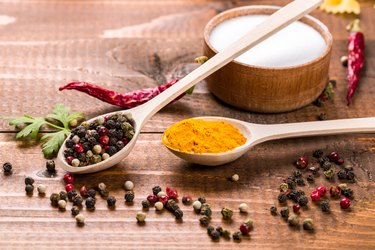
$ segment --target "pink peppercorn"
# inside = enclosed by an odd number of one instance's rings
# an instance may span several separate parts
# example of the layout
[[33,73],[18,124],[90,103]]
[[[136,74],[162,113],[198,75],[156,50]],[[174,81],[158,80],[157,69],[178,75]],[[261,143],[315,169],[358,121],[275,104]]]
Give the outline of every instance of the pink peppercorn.
[[74,158],[73,156],[68,156],[66,159],[67,163],[70,165],[72,165],[72,162]]
[[341,188],[339,186],[335,185],[330,187],[330,192],[329,190],[331,197],[338,197],[341,193]]
[[320,198],[320,194],[318,190],[313,190],[310,196],[313,202],[314,201],[318,201]]
[[251,229],[246,223],[245,223],[241,224],[241,225],[239,229],[243,235],[248,235]]
[[339,158],[336,162],[336,164],[341,165],[344,163],[344,159],[343,158]]
[[293,211],[294,213],[298,213],[300,209],[300,205],[298,204],[294,204],[293,207]]
[[319,188],[318,186],[316,190],[319,192],[320,197],[324,197],[326,195],[327,191],[326,187],[324,186],[319,186]]
[[106,135],[102,136],[99,138],[99,140],[100,144],[105,145],[107,145],[109,141],[109,137]]
[[98,132],[100,136],[104,136],[108,134],[108,129],[106,127],[102,126],[100,127]]
[[163,203],[163,205],[164,205],[168,202],[169,198],[167,195],[162,195],[159,197],[159,201]]
[[297,164],[297,168],[301,169],[305,169],[308,165],[308,158],[306,156],[303,156],[299,157],[296,163]]
[[67,186],[65,187],[66,191],[67,192],[68,192],[74,189],[74,185],[70,183],[65,185]]
[[177,199],[178,197],[178,193],[176,189],[173,189],[169,187],[166,187],[166,192],[167,196],[171,199]]
[[72,174],[68,173],[64,175],[63,179],[66,184],[72,183],[74,180],[74,178]]
[[81,143],[78,143],[73,146],[74,150],[78,153],[83,153],[84,151],[84,150]]
[[348,209],[350,207],[351,203],[350,199],[346,198],[342,198],[344,199],[341,199],[340,203],[340,207],[343,209]]
[[337,162],[337,161],[339,158],[339,156],[337,152],[334,151],[332,152],[328,155],[329,160],[332,162]]
[[82,186],[80,190],[80,195],[83,197],[88,197],[88,191],[86,187],[84,186]]
[[157,202],[159,200],[157,196],[152,194],[151,194],[147,196],[147,200],[151,203],[153,204]]

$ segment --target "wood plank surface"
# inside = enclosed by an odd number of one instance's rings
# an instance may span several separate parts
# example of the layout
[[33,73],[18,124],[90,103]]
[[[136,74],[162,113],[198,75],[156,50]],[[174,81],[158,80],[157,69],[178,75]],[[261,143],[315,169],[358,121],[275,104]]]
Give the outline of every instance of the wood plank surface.
[[[65,189],[62,179],[64,171],[58,169],[57,176],[50,178],[44,177],[45,161],[38,145],[15,141],[15,129],[0,119],[0,164],[8,161],[13,163],[14,171],[12,176],[0,175],[0,249],[82,248],[99,249],[107,248],[116,249],[241,249],[301,248],[306,249],[375,249],[375,165],[375,138],[370,134],[291,139],[265,143],[257,146],[237,161],[220,167],[205,167],[189,164],[172,155],[161,143],[161,133],[170,125],[184,118],[206,115],[219,115],[263,124],[312,121],[321,113],[326,113],[329,119],[375,116],[375,29],[373,1],[361,1],[362,12],[360,16],[366,37],[366,68],[351,106],[346,106],[346,69],[341,66],[340,57],[346,53],[347,33],[345,27],[355,16],[332,15],[316,10],[312,15],[325,23],[333,34],[334,42],[330,72],[331,78],[338,80],[334,100],[321,108],[311,105],[295,111],[279,114],[260,114],[234,109],[209,94],[204,82],[197,85],[194,93],[163,109],[147,123],[132,153],[117,166],[99,173],[76,176],[75,187],[96,185],[101,182],[106,183],[110,191],[119,200],[115,210],[108,210],[104,199],[99,198],[94,213],[82,209],[87,221],[84,227],[78,227],[70,213],[71,202],[66,212],[60,212],[49,204],[49,194]],[[2,0],[0,6],[0,117],[16,116],[24,114],[42,116],[50,112],[55,103],[63,103],[76,111],[83,111],[88,118],[120,109],[77,92],[70,91],[58,92],[58,87],[70,81],[79,80],[92,82],[122,92],[151,87],[186,74],[198,66],[192,61],[202,53],[202,36],[204,26],[211,17],[229,8],[253,4],[285,5],[288,1],[281,0],[223,1],[186,0],[182,1],[152,0],[148,1],[92,0],[38,0],[8,1]],[[337,150],[346,161],[354,166],[357,180],[349,186],[356,192],[351,211],[341,210],[336,199],[331,202],[332,213],[325,214],[314,203],[301,212],[301,219],[312,217],[317,228],[314,233],[291,229],[280,216],[272,217],[267,209],[277,203],[278,184],[295,169],[293,163],[299,155],[308,154],[321,147],[326,152]],[[213,209],[212,224],[235,231],[243,220],[250,216],[254,221],[254,231],[239,243],[222,239],[218,242],[211,241],[191,206],[180,205],[184,213],[183,222],[177,222],[169,212],[156,213],[152,207],[147,213],[146,224],[141,226],[136,223],[135,214],[142,209],[140,202],[150,193],[153,185],[174,186],[181,194],[189,193],[194,197],[205,196]],[[31,175],[37,183],[47,185],[47,197],[38,197],[36,190],[32,197],[25,196],[23,179]],[[124,204],[122,184],[126,179],[135,182],[135,202],[131,205]],[[232,223],[222,221],[220,211],[222,207],[234,208],[235,214]],[[314,185],[309,184],[302,188],[308,193],[319,184],[331,185],[321,176]],[[249,204],[249,213],[245,215],[238,212],[237,207],[242,202]],[[235,173],[239,174],[240,180],[234,183],[226,179]],[[13,23],[3,24],[4,16],[16,18]]]

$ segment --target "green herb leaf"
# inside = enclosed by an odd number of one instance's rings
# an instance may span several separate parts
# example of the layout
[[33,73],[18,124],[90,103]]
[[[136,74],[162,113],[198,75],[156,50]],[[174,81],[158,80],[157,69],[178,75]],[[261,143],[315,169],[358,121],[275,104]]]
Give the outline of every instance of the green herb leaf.
[[58,132],[53,133],[49,133],[42,136],[41,141],[49,140],[42,145],[42,150],[45,157],[50,157],[56,154],[67,136],[69,135],[70,131],[65,129]]
[[195,86],[193,86],[186,91],[184,92],[187,94],[191,95],[193,93],[194,89]]
[[51,118],[58,121],[62,123],[65,129],[69,129],[69,122],[72,120],[79,118],[83,118],[83,116],[81,113],[77,112],[78,113],[69,114],[70,110],[70,109],[62,104],[56,104],[53,110],[53,114],[50,114],[45,117],[50,118]]
[[24,138],[29,137],[35,140],[39,131],[40,127],[46,123],[44,119],[42,118],[33,118],[29,116],[22,116],[24,117],[13,118],[15,119],[10,119],[9,124],[11,125],[20,126],[18,125],[29,124],[19,132],[17,133],[16,138],[16,139],[20,139]]

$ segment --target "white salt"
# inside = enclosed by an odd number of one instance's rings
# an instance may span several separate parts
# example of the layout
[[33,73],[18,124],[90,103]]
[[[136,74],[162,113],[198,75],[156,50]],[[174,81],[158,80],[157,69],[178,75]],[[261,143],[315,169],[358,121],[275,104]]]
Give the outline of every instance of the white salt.
[[[282,30],[276,33],[264,41],[235,59],[235,61],[250,65],[269,67],[285,67],[298,65],[306,63],[320,56],[325,50],[327,46],[324,39],[319,32],[310,26],[299,21],[291,24]],[[257,25],[264,21],[269,16],[265,15],[251,15],[232,18],[221,23],[212,30],[209,40],[212,46],[219,52],[223,50],[248,32]]]

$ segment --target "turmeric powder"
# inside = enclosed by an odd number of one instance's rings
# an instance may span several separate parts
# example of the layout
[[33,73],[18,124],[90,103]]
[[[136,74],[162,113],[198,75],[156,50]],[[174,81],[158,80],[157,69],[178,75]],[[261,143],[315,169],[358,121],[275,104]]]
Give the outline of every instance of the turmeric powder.
[[227,122],[219,121],[207,121],[199,119],[188,119],[176,123],[166,130],[163,135],[162,140],[165,145],[171,148],[179,150],[183,152],[204,153],[215,153],[226,152],[244,144],[246,139],[237,128]]

